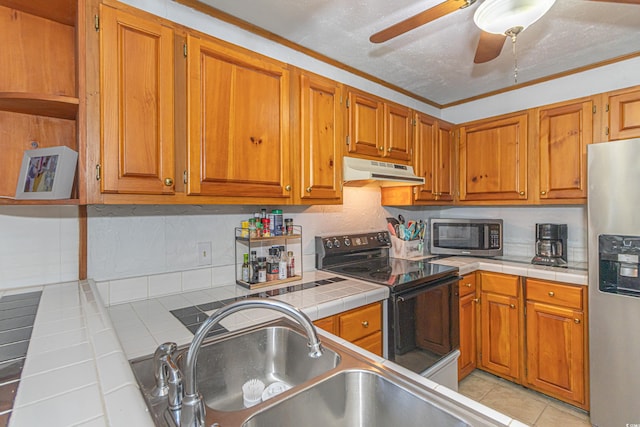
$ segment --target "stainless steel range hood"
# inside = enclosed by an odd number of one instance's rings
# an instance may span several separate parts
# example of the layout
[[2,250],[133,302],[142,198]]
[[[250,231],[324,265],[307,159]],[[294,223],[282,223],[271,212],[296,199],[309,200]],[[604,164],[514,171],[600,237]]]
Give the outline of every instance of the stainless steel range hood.
[[372,184],[384,187],[397,186],[406,186],[421,185],[425,183],[424,178],[415,175],[412,166],[381,161],[373,160],[368,160],[344,156],[343,161],[344,174],[343,175],[345,186],[362,186]]

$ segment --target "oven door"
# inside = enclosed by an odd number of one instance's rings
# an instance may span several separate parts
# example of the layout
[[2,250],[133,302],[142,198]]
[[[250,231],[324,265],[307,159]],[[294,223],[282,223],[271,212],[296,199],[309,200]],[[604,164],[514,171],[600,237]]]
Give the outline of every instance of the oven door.
[[431,283],[427,283],[407,291],[390,295],[389,318],[388,355],[389,359],[400,365],[417,373],[421,374],[444,357],[459,347],[459,314],[458,275]]

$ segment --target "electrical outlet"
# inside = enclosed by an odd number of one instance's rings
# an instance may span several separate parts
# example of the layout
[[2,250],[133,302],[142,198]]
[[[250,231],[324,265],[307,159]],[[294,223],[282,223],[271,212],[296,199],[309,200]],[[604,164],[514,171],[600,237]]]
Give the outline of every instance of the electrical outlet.
[[211,246],[211,242],[198,242],[198,266],[208,265],[212,264]]

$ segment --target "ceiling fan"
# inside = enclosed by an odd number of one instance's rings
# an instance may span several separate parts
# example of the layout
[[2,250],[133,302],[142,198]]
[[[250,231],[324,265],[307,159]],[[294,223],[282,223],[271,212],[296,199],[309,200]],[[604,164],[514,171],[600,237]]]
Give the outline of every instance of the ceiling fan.
[[[474,14],[474,20],[481,32],[473,63],[485,63],[498,57],[508,35],[514,42],[518,34],[545,14],[556,0],[484,0]],[[371,43],[382,43],[456,11],[473,5],[477,0],[447,0],[433,7],[408,18],[374,34],[370,38]],[[617,3],[640,4],[640,0],[592,0]]]

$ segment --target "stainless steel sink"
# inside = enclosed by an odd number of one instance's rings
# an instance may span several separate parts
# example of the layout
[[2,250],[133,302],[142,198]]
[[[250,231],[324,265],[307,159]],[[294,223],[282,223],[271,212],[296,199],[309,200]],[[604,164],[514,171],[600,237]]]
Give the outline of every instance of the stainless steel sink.
[[467,422],[447,412],[433,403],[423,399],[397,383],[392,382],[376,372],[363,370],[341,372],[251,417],[242,427],[290,426],[321,427],[329,426],[340,427],[365,426],[369,427],[384,426],[423,427],[427,425],[442,427],[469,426]]
[[[220,339],[205,344],[201,347],[196,368],[198,388],[203,397],[207,407],[220,411],[235,411],[244,409],[242,390],[242,384],[251,379],[259,379],[266,385],[276,382],[284,382],[292,386],[297,386],[334,368],[340,363],[340,356],[330,349],[326,349],[320,358],[309,358],[308,338],[290,322],[282,321],[277,325],[265,326],[229,334]],[[151,356],[130,362],[135,374],[144,391],[150,391],[154,385],[154,380]],[[175,359],[179,368],[183,369],[186,348],[182,348]],[[149,402],[150,396],[146,396],[149,405],[156,402]]]

